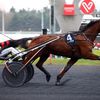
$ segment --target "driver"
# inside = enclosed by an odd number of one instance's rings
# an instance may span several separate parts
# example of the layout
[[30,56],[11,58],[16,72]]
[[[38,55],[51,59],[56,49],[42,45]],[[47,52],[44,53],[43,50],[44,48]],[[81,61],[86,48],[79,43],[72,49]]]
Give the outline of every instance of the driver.
[[12,55],[16,55],[18,53],[20,53],[17,55],[19,56],[23,56],[21,55],[23,54],[18,52],[21,52],[20,51],[13,47],[9,47],[9,40],[5,41],[0,43],[0,59],[2,60],[6,60],[7,55],[12,54]]

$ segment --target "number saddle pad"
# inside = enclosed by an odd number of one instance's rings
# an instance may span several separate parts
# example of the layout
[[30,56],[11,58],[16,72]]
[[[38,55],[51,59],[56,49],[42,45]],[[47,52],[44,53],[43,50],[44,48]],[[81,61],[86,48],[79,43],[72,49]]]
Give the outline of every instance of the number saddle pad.
[[66,42],[70,45],[75,45],[75,39],[73,34],[72,33],[68,33],[67,35],[66,33],[64,37]]

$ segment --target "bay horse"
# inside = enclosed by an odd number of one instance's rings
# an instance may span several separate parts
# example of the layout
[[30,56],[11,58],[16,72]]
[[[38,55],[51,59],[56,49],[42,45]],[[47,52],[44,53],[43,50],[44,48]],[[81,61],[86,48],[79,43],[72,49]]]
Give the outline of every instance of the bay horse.
[[[75,43],[74,45],[70,44],[67,41],[66,43],[65,36],[67,34],[56,34],[46,35],[42,35],[34,39],[29,43],[28,48],[32,48],[38,45],[40,45],[46,42],[47,41],[54,39],[58,37],[60,37],[57,40],[45,45],[45,46],[38,48],[40,49],[34,50],[28,53],[23,61],[24,64],[27,63],[27,60],[28,62],[31,57],[32,58],[31,60],[30,62],[33,61],[39,57],[40,57],[39,61],[36,64],[37,68],[38,68],[46,75],[46,79],[48,83],[51,77],[50,73],[43,67],[43,63],[46,61],[50,54],[51,54],[67,57],[71,59],[67,62],[66,66],[60,71],[61,72],[57,75],[56,84],[56,85],[60,85],[60,81],[61,79],[64,75],[71,67],[74,64],[80,59],[82,58],[85,59],[96,60],[100,60],[100,56],[98,56],[92,53],[93,45],[93,43],[96,38],[96,37],[100,31],[100,20],[96,20],[91,22],[87,25],[82,30],[78,32],[72,32],[73,36],[75,39]],[[32,57],[36,52],[36,54],[33,58]],[[39,52],[36,51],[40,50],[39,51]]]

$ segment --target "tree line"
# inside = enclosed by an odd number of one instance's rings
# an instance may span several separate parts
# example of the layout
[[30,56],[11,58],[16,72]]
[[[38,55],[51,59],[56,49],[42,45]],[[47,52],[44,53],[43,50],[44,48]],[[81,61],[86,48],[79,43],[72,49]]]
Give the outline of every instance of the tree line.
[[[4,17],[5,21],[4,20],[5,24],[5,30],[8,31],[41,31],[41,14],[42,14],[40,10],[37,10],[39,11],[32,9],[34,10],[29,11],[31,10],[26,10],[24,9],[18,11],[18,13],[15,9],[15,8],[12,7],[8,13],[4,13]],[[45,28],[49,29],[50,27],[50,9],[46,7],[45,7],[43,12],[44,20],[44,28]],[[2,31],[2,13],[0,10],[0,31]],[[56,26],[56,30],[59,30],[59,27],[57,22]]]

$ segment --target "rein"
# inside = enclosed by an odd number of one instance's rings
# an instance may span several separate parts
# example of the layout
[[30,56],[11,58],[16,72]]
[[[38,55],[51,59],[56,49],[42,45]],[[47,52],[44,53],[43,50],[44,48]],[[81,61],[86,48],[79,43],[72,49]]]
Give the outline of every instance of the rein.
[[[37,45],[26,50],[20,52],[14,55],[16,56],[11,60],[14,60],[17,56],[18,54],[22,53],[22,55],[28,54],[30,52],[41,48],[46,46],[46,45],[51,43],[61,38],[59,37],[61,36],[56,36],[56,38],[51,40],[47,41],[46,42],[39,45]],[[9,58],[11,58],[10,56]]]

